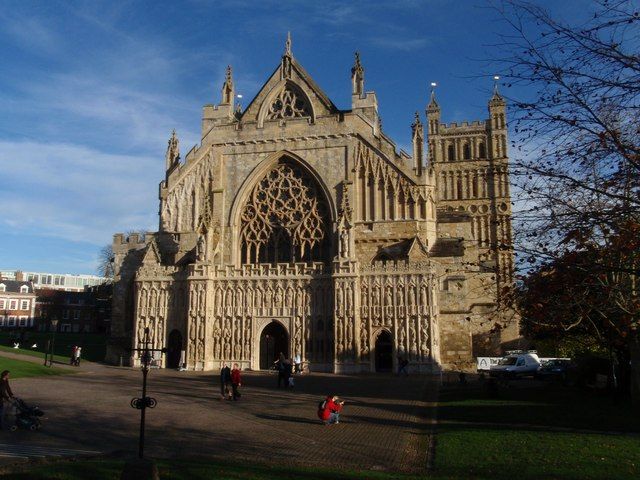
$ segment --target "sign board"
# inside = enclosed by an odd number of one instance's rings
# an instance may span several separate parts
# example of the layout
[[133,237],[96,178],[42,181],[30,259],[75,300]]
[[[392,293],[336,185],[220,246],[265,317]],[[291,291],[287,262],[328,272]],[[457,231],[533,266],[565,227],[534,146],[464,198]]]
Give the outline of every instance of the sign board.
[[480,371],[489,371],[491,365],[495,365],[504,357],[477,357],[477,370]]

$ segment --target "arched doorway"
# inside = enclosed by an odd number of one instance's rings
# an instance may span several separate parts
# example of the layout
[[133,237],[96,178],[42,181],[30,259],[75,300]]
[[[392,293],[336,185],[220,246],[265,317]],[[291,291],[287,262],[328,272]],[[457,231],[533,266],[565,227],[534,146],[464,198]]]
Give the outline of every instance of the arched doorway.
[[180,359],[183,346],[183,342],[181,333],[176,328],[169,333],[168,341],[166,363],[167,368],[179,368]]
[[284,354],[285,358],[289,358],[289,344],[287,331],[283,325],[276,320],[272,320],[262,331],[260,339],[260,369],[265,370],[270,368],[281,352]]
[[387,331],[383,329],[378,336],[375,343],[375,366],[376,372],[391,372],[393,367],[393,347],[391,334]]

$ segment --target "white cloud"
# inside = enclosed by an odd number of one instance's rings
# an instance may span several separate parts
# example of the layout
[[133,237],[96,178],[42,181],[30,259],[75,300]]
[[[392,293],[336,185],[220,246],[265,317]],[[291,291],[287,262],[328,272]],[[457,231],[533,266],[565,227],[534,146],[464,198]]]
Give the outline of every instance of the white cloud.
[[157,187],[164,167],[162,158],[110,154],[79,145],[0,141],[0,169],[3,173],[0,191],[0,201],[3,206],[3,215],[0,221],[15,232],[64,238],[69,240],[84,241],[99,245],[109,243],[114,233],[132,228],[156,229],[157,225]]

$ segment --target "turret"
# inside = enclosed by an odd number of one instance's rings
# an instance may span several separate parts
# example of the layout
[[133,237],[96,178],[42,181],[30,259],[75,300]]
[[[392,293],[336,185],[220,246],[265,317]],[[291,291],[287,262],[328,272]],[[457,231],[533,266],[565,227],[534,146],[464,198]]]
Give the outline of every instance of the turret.
[[489,117],[489,129],[491,133],[490,142],[493,158],[503,158],[507,156],[506,106],[504,98],[499,94],[498,87],[499,76],[494,76],[495,81],[493,94],[488,103]]
[[352,80],[352,95],[360,97],[364,94],[364,69],[361,63],[360,58],[359,52],[355,52],[355,61],[354,65],[351,70],[352,74],[351,78]]
[[221,105],[233,105],[235,96],[234,93],[234,88],[232,76],[232,69],[230,65],[228,65],[226,71],[225,81],[222,88],[222,96]]
[[165,160],[166,162],[166,171],[168,172],[177,165],[180,159],[179,148],[179,141],[177,137],[175,129],[174,129],[168,143]]
[[412,129],[413,157],[414,161],[414,169],[417,176],[421,176],[423,168],[423,155],[424,133],[423,126],[418,112],[416,111],[414,123],[411,125]]
[[438,136],[440,128],[440,121],[441,111],[435,97],[435,92],[436,82],[431,82],[431,89],[430,100],[426,108],[428,138],[429,146],[429,162],[431,163],[440,160],[437,158],[438,152]]
[[354,65],[351,70],[352,90],[352,111],[362,113],[363,117],[367,118],[371,125],[375,136],[378,136],[380,131],[380,119],[378,113],[378,107],[376,94],[372,91],[368,92],[364,92],[364,69],[361,63],[359,52],[355,52],[355,58]]

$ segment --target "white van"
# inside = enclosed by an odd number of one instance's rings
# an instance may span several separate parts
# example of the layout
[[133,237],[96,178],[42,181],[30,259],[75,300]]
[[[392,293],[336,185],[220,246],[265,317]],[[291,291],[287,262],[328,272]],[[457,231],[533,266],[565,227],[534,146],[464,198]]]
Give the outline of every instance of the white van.
[[489,373],[493,377],[508,377],[512,378],[520,376],[531,376],[535,375],[541,363],[536,351],[527,351],[525,352],[510,352],[495,365],[491,365]]

